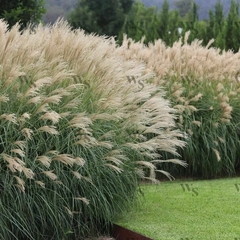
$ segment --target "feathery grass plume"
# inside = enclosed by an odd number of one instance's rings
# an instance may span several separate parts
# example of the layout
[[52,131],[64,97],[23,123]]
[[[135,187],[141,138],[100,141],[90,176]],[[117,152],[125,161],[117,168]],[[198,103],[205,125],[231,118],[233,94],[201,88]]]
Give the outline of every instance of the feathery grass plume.
[[[138,195],[138,183],[141,178],[155,178],[156,163],[150,161],[162,159],[160,152],[178,156],[178,148],[184,147],[183,135],[176,127],[174,122],[176,111],[170,106],[170,102],[164,99],[166,94],[161,87],[157,88],[154,84],[149,84],[150,80],[156,81],[156,76],[145,64],[135,60],[128,60],[119,55],[119,49],[113,39],[93,35],[86,35],[82,29],[72,31],[65,21],[59,20],[52,26],[37,26],[32,32],[29,28],[20,33],[17,25],[8,31],[6,23],[0,20],[0,102],[0,129],[1,133],[0,160],[0,173],[4,188],[4,194],[1,198],[0,209],[0,231],[2,239],[74,239],[88,235],[92,231],[100,231],[122,213],[130,208]],[[171,157],[168,162],[185,165]],[[165,171],[161,172],[170,176]]]
[[9,98],[8,97],[3,95],[4,96],[0,96],[0,102],[5,102],[5,103],[9,101]]
[[44,174],[49,178],[52,180],[56,180],[58,178],[56,174],[53,173],[53,171],[46,171],[42,172]]
[[39,161],[45,166],[48,168],[49,168],[52,161],[51,157],[43,155],[44,156],[38,156],[37,159]]
[[31,169],[24,167],[23,166],[22,170],[26,178],[31,179],[33,179],[35,174]]
[[13,177],[17,180],[17,185],[15,186],[18,186],[21,191],[24,192],[25,190],[25,183],[20,177],[16,176]]
[[49,120],[52,121],[53,125],[54,124],[58,123],[61,117],[60,114],[56,113],[58,112],[52,111],[51,112],[47,112],[40,117],[39,120],[41,119],[45,120]]
[[23,128],[23,130],[22,128],[20,132],[28,139],[31,139],[32,133],[33,135],[33,130],[28,128]]
[[52,135],[56,135],[60,133],[56,130],[56,126],[53,125],[49,126],[45,125],[47,126],[43,126],[38,129],[40,131],[48,133]]
[[[221,51],[218,49],[210,47],[213,41],[212,39],[206,47],[201,46],[201,41],[197,39],[190,44],[186,43],[190,33],[191,32],[187,32],[184,38],[174,43],[172,47],[167,47],[160,39],[146,46],[141,42],[135,42],[125,36],[122,44],[117,50],[119,54],[127,60],[137,61],[146,64],[145,72],[153,70],[156,76],[148,80],[149,83],[162,87],[166,90],[166,96],[178,113],[177,126],[183,131],[188,133],[187,147],[179,151],[183,159],[189,163],[189,167],[185,170],[176,166],[161,164],[165,169],[170,171],[171,173],[194,176],[213,177],[221,175],[234,175],[236,169],[240,164],[238,156],[240,147],[239,142],[239,118],[240,114],[239,97],[239,77],[240,51],[235,54],[231,51]],[[218,141],[220,146],[215,153],[212,149]]]
[[45,184],[43,182],[39,181],[35,181],[35,183],[37,183],[39,185],[43,188],[45,188]]

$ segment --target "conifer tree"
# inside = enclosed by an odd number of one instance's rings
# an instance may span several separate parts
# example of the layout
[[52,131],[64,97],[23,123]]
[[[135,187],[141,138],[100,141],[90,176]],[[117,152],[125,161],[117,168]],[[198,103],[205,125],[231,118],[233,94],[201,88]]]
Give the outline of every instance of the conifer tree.
[[181,35],[181,32],[179,32],[180,28],[182,31],[182,26],[181,17],[179,16],[179,12],[175,10],[171,10],[173,11],[169,11],[168,23],[169,35],[169,39],[167,43],[170,46],[172,46],[174,42],[178,40]]
[[164,0],[161,11],[159,17],[159,22],[158,33],[160,38],[167,43],[169,42],[169,33],[170,35],[169,28],[169,4],[167,0]]
[[221,2],[221,0],[218,0],[215,6],[215,26],[216,32],[215,36],[216,35],[220,32],[222,31],[224,24],[224,17],[223,6]]
[[207,35],[208,39],[216,38],[215,37],[215,30],[214,32],[215,24],[215,16],[212,10],[209,11],[209,16],[207,28]]
[[143,4],[139,2],[135,2],[132,7],[131,11],[129,13],[126,17],[125,22],[122,29],[121,30],[118,39],[119,43],[121,43],[123,38],[123,34],[125,34],[130,38],[134,39],[136,41],[140,41],[144,36],[144,43],[153,42],[154,40],[159,38],[158,31],[157,31],[159,24],[158,20],[157,9],[154,7],[147,7]]
[[214,24],[214,35],[215,41],[214,46],[218,47],[216,48],[224,49],[225,47],[225,40],[224,33],[225,21],[224,17],[223,6],[221,2],[221,0],[218,0],[215,6]]
[[239,17],[239,7],[235,0],[231,0],[231,4],[229,12],[227,18],[226,25],[225,40],[226,44],[226,48],[229,49],[234,50],[232,51],[237,52],[239,49],[240,30]]

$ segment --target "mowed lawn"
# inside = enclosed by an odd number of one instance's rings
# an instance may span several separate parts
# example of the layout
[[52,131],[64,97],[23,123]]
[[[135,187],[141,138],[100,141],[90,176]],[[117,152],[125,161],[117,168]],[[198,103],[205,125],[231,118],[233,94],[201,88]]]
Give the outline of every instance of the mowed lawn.
[[141,186],[144,195],[139,204],[135,206],[132,210],[119,221],[118,224],[133,230],[156,240],[213,240],[240,240],[240,178],[226,178],[228,179],[193,181],[182,181],[162,182],[158,185],[146,184]]

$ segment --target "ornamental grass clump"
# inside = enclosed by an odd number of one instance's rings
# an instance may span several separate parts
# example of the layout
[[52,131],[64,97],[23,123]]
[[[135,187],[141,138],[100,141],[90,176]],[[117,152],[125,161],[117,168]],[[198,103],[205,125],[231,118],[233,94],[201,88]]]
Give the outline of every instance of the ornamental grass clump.
[[125,37],[122,46],[118,48],[119,54],[129,60],[136,60],[146,64],[146,73],[147,69],[155,72],[156,77],[149,80],[150,82],[162,87],[166,90],[167,94],[166,96],[178,113],[177,124],[180,129],[185,132],[187,136],[187,147],[179,151],[183,159],[187,161],[189,167],[185,169],[178,168],[177,166],[161,164],[161,166],[176,174],[199,177],[214,177],[224,175],[234,175],[240,166],[240,146],[239,142],[240,130],[239,122],[240,110],[239,100],[240,98],[239,70],[240,60],[240,51],[235,54],[231,51],[222,51],[210,47],[213,40],[209,42],[208,46],[203,47],[200,40],[196,40],[189,44],[187,42],[189,31],[183,40],[181,39],[173,44],[173,47],[167,47],[160,39],[146,46],[141,42],[135,42]]
[[175,126],[175,111],[164,98],[164,90],[149,84],[140,89],[138,84],[131,83],[127,80],[127,76],[140,76],[143,82],[154,75],[150,72],[145,74],[145,66],[136,61],[126,60],[118,55],[115,40],[86,34],[81,30],[71,31],[69,26],[60,20],[53,26],[37,26],[34,31],[27,29],[21,33],[17,24],[10,31],[4,22],[0,21],[0,153],[0,239],[74,239],[101,231],[124,211],[128,209],[137,196],[138,180],[146,178],[155,179],[155,172],[159,171],[171,178],[170,174],[163,170],[156,169],[156,164],[166,161],[187,166],[184,162],[177,159],[165,159],[157,152],[167,152],[172,155],[179,156],[176,149],[184,146],[182,133]]

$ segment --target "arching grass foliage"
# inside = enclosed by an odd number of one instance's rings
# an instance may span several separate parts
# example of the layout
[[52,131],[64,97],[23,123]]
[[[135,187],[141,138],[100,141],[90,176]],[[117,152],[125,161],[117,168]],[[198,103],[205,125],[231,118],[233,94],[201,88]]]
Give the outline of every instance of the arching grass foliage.
[[[138,193],[138,180],[145,178],[155,179],[156,164],[165,160],[158,152],[167,152],[177,155],[176,149],[184,146],[181,133],[175,126],[175,111],[164,97],[164,91],[152,85],[146,85],[142,88],[128,81],[128,76],[140,76],[143,81],[153,77],[152,73],[145,73],[145,65],[119,56],[114,40],[86,34],[81,30],[72,31],[65,22],[59,21],[53,26],[39,26],[33,30],[19,31],[17,24],[8,32],[6,23],[0,20],[0,213],[0,239],[40,239],[75,239],[102,230],[120,214],[131,206]],[[185,166],[184,162],[172,158],[171,162],[178,163]],[[170,174],[162,172],[171,178]]]

